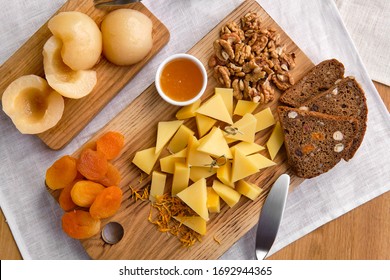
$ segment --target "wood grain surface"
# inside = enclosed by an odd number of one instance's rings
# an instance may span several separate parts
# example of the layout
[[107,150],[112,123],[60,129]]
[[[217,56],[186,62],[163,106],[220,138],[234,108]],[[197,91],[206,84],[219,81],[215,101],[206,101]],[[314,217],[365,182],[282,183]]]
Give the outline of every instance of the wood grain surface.
[[[272,255],[268,259],[275,260],[309,260],[313,259],[328,260],[390,260],[390,213],[389,209],[390,201],[390,192],[387,192],[332,221],[320,227]],[[5,218],[0,210],[0,260],[20,260],[22,258]],[[379,83],[374,83],[381,97],[390,112],[390,87]]]
[[[390,193],[387,193],[363,205],[341,217],[323,226],[283,249],[271,256],[271,259],[390,259],[390,246],[388,237],[390,234],[389,228],[390,214],[388,207],[390,199]],[[3,219],[0,224],[0,248],[10,248],[8,251],[0,250],[0,259],[7,259],[20,258],[16,245],[13,242],[12,237]],[[390,88],[380,84],[376,84],[378,90],[389,109],[390,107]],[[103,131],[120,126],[117,116],[108,126],[103,129]],[[127,248],[138,249],[146,244],[132,244]],[[87,245],[92,247],[96,245],[100,246],[100,242],[96,240]],[[154,245],[164,242],[166,239],[154,239]],[[146,207],[140,206],[133,209],[137,211]],[[139,174],[135,175],[135,179],[129,179],[134,181],[139,178]],[[108,252],[113,250],[114,246],[109,246]],[[140,219],[136,219],[132,221],[134,225]],[[176,255],[171,258],[176,259],[181,257]],[[150,232],[154,233],[150,230],[143,233],[146,235]],[[130,160],[131,156],[122,155]],[[129,122],[128,126],[133,126],[133,122]],[[115,166],[123,160],[119,159]],[[101,250],[102,256],[104,256],[104,250]],[[197,256],[203,257],[200,253]],[[239,205],[240,209],[244,205]],[[225,222],[229,218],[224,218]],[[149,144],[153,145],[152,140]],[[138,139],[136,133],[134,136]],[[231,214],[233,211],[227,211]],[[218,247],[224,247],[223,244]],[[101,133],[100,131],[96,137]]]
[[[153,46],[151,52],[140,62],[131,66],[117,66],[109,62],[103,57],[93,69],[97,72],[97,83],[92,92],[86,97],[79,99],[73,99],[65,98],[65,107],[63,115],[58,124],[54,128],[37,135],[49,148],[57,150],[62,148],[78,134],[128,82],[132,78],[136,75],[149,60],[169,41],[170,34],[166,27],[141,3],[136,3],[120,7],[123,8],[131,8],[140,11],[149,17],[153,23]],[[46,22],[25,44],[0,67],[0,97],[8,85],[17,78],[23,75],[34,74],[44,77],[42,49],[45,42],[52,36]],[[58,10],[56,14],[64,11],[80,11],[90,16],[99,26],[105,15],[116,8],[111,7],[98,9],[94,7],[93,0],[69,0]]]

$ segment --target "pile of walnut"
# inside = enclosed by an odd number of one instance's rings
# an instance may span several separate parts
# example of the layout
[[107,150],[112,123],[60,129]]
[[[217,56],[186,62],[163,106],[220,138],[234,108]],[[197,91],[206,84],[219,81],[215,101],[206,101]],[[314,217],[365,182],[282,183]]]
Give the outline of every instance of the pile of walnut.
[[239,100],[241,99],[250,100],[257,103],[265,104],[274,100],[274,89],[269,82],[271,82],[278,88],[284,91],[294,84],[294,80],[288,71],[295,67],[295,53],[286,53],[285,46],[280,44],[280,36],[274,28],[265,28],[261,26],[261,20],[259,16],[256,12],[249,12],[241,19],[239,24],[235,22],[230,22],[223,26],[220,33],[220,38],[214,41],[213,45],[214,49],[214,53],[209,60],[209,66],[214,68],[214,76],[220,84],[227,88],[233,88],[235,98]]

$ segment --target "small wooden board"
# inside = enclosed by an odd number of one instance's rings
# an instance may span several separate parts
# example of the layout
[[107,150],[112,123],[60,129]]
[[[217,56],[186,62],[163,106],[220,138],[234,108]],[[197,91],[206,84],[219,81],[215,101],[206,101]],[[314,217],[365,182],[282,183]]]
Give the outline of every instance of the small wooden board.
[[[151,52],[140,62],[134,65],[125,67],[117,66],[109,62],[103,57],[93,69],[97,71],[98,82],[92,92],[87,96],[81,99],[71,99],[65,98],[65,107],[63,115],[59,123],[51,129],[37,136],[49,147],[56,150],[62,148],[76,136],[103,108],[142,68],[169,40],[170,36],[168,29],[141,3],[135,3],[119,7],[122,8],[129,8],[137,10],[148,16],[153,21],[153,46]],[[42,49],[45,42],[52,36],[46,22],[31,38],[0,67],[0,97],[9,84],[14,80],[22,75],[35,74],[44,77]],[[67,11],[80,11],[90,16],[99,26],[105,15],[109,12],[118,8],[95,8],[93,4],[93,0],[68,0],[56,13]]]
[[[169,234],[159,232],[156,226],[147,221],[151,204],[147,201],[134,201],[131,197],[130,185],[135,189],[141,190],[150,184],[150,178],[143,173],[131,162],[136,152],[140,150],[155,146],[158,121],[175,120],[175,115],[179,108],[168,104],[160,98],[153,83],[124,110],[94,136],[90,141],[93,141],[105,132],[110,130],[119,131],[125,135],[125,145],[123,153],[112,163],[120,170],[123,178],[121,184],[124,195],[120,211],[113,217],[103,221],[102,226],[111,221],[116,221],[124,226],[124,237],[120,242],[114,245],[105,244],[100,235],[81,241],[88,254],[94,259],[217,259],[257,223],[260,211],[270,188],[279,175],[286,173],[291,175],[291,183],[290,190],[299,184],[304,180],[293,175],[286,161],[286,154],[284,148],[279,152],[275,160],[277,165],[264,170],[246,179],[266,190],[254,202],[242,196],[238,204],[230,209],[224,202],[220,213],[211,215],[207,225],[207,234],[202,238],[202,242],[196,244],[190,248],[184,248],[177,239]],[[265,27],[274,27],[281,36],[282,42],[286,44],[287,50],[295,52],[297,66],[292,72],[293,77],[297,80],[314,65],[306,56],[260,6],[256,1],[246,1],[237,8],[191,49],[188,53],[197,56],[205,66],[213,51],[212,42],[218,38],[221,27],[226,23],[232,21],[237,21],[246,13],[250,11],[256,11],[260,13]],[[206,92],[202,99],[206,99],[214,93],[214,88],[219,86],[212,76],[212,70],[207,67],[209,80]],[[272,131],[272,127],[256,134],[256,143],[264,146]],[[255,112],[270,106],[276,118],[276,109],[280,92],[278,92],[275,101],[270,104],[259,106]],[[191,120],[184,123],[196,131],[196,123]],[[51,192],[54,197],[58,199],[59,191]],[[170,175],[167,183],[168,187],[172,180]],[[261,151],[265,156],[269,157],[267,151]],[[73,156],[78,156],[80,149]],[[155,168],[159,168],[158,163]]]

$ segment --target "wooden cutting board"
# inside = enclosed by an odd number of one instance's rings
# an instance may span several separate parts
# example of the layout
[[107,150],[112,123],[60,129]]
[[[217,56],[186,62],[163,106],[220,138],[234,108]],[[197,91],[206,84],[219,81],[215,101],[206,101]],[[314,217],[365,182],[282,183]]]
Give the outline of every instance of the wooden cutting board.
[[[162,22],[157,18],[141,3],[136,3],[123,6],[119,8],[129,8],[137,10],[148,16],[153,21],[153,46],[151,52],[140,62],[134,65],[125,67],[117,66],[109,62],[103,57],[100,61],[93,69],[97,71],[98,82],[92,92],[87,96],[79,100],[65,98],[65,107],[63,115],[59,123],[51,129],[43,133],[37,135],[46,145],[52,149],[61,149],[77,135],[103,108],[142,68],[169,40],[170,36],[169,32]],[[33,36],[0,67],[0,98],[8,85],[14,80],[22,75],[35,74],[44,77],[42,49],[45,42],[52,36],[46,22]],[[90,16],[99,26],[105,15],[109,12],[118,8],[95,8],[93,4],[93,0],[68,0],[56,13],[67,11],[80,11]]]
[[[176,238],[166,233],[158,232],[154,224],[147,222],[151,204],[147,201],[134,201],[131,197],[131,191],[129,186],[139,190],[150,185],[150,179],[131,163],[136,151],[154,146],[157,132],[157,122],[175,119],[175,114],[179,108],[165,103],[159,96],[153,83],[124,110],[93,137],[91,142],[107,131],[114,130],[124,134],[126,143],[122,155],[112,163],[119,169],[123,177],[121,185],[124,195],[123,201],[120,211],[113,217],[102,222],[102,226],[110,221],[116,221],[123,225],[125,234],[122,240],[114,245],[105,244],[99,234],[81,242],[88,254],[94,259],[217,259],[257,223],[259,214],[270,187],[279,175],[286,173],[291,175],[291,189],[300,184],[303,180],[293,175],[286,161],[286,156],[284,148],[280,151],[275,160],[277,165],[266,169],[248,178],[248,181],[255,183],[265,190],[261,196],[254,201],[241,197],[240,202],[230,209],[224,202],[220,213],[211,215],[210,220],[207,224],[207,233],[202,239],[202,243],[196,243],[192,248],[184,248]],[[260,6],[256,1],[245,1],[192,48],[188,53],[196,56],[206,65],[209,58],[213,52],[212,43],[219,35],[220,28],[228,21],[237,21],[248,11],[255,11],[259,12],[264,22],[264,27],[275,27],[281,35],[282,42],[286,44],[287,50],[295,52],[297,66],[291,74],[297,81],[313,64],[306,56]],[[207,66],[209,78],[208,86],[203,100],[212,95],[217,84],[212,75],[212,70]],[[256,134],[256,142],[261,145],[265,144],[272,130],[271,128]],[[270,105],[274,113],[280,93],[278,91],[276,101],[265,106],[260,106],[255,112],[259,111]],[[191,120],[184,123],[192,129],[196,129],[195,121]],[[59,191],[51,192],[54,197],[58,199]],[[81,149],[73,154],[77,157]],[[263,151],[265,156],[269,157],[267,151]]]

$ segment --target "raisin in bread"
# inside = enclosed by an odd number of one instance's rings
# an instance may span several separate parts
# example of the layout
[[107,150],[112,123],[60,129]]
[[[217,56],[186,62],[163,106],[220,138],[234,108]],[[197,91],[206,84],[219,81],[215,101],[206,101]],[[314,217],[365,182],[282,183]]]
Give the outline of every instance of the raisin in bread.
[[358,120],[358,129],[348,154],[345,159],[348,160],[353,157],[360,146],[365,134],[367,123],[367,119],[368,109],[364,92],[360,86],[354,78],[355,77],[347,77],[337,82],[328,90],[318,95],[303,103],[301,108],[322,113],[339,116],[346,116],[353,117]]
[[330,59],[322,62],[310,69],[308,73],[295,84],[285,91],[280,97],[280,101],[291,106],[296,107],[300,107],[302,103],[306,101],[316,95],[322,92],[327,90],[334,85],[337,80],[343,78],[344,74],[344,65],[335,59]]
[[332,168],[343,158],[348,158],[349,153],[348,150],[352,144],[357,128],[357,121],[355,118],[331,115],[292,108],[284,106],[278,106],[278,113],[281,124],[284,131],[285,145],[289,164],[294,170],[297,176],[304,178],[311,178],[326,172]]

